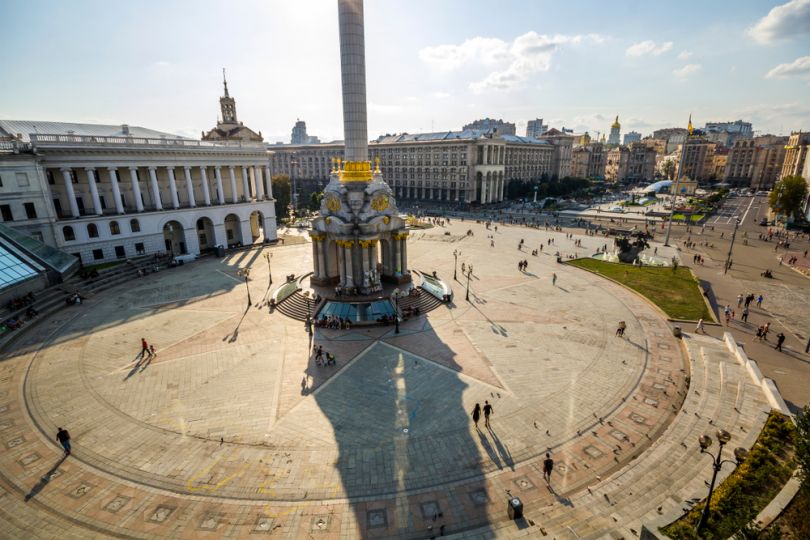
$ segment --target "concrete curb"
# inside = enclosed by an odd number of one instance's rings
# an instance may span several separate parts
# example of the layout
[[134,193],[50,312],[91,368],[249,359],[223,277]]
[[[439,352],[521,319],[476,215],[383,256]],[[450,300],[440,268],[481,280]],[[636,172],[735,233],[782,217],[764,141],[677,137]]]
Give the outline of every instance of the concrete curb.
[[750,360],[744,350],[736,341],[730,332],[724,332],[724,340],[728,349],[735,357],[740,364],[746,368],[754,383],[760,386],[765,394],[772,408],[793,419],[793,416],[779,392],[774,381],[772,379],[764,377],[757,364],[756,361]]

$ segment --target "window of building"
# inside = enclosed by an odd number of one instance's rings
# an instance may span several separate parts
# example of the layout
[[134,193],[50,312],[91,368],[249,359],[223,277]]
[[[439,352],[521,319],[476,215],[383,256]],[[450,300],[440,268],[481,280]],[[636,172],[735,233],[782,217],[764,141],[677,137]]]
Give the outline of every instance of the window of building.
[[23,172],[17,172],[16,175],[16,179],[18,187],[27,187],[31,184],[30,183],[27,173]]
[[111,221],[109,225],[111,234],[116,235],[120,234],[120,230],[119,225],[116,221]]
[[125,258],[125,250],[124,246],[115,246],[115,254],[117,259]]
[[87,225],[88,236],[91,238],[97,238],[98,236],[98,229],[96,225],[92,223],[91,223]]
[[139,221],[136,219],[132,219],[131,218],[130,223],[131,230],[133,233],[140,232],[140,228]]
[[65,241],[74,241],[75,239],[75,234],[73,229],[72,226],[65,226],[62,228],[63,236]]
[[49,185],[54,185],[55,183],[54,175],[52,170],[48,169],[46,172],[47,176],[47,180]]
[[145,253],[145,247],[143,243],[136,243],[135,245],[135,249],[137,254],[141,254]]
[[28,219],[36,219],[37,215],[34,203],[30,202],[26,202],[28,203],[24,203],[24,207]]
[[104,258],[104,254],[102,249],[95,249],[92,251],[93,259],[96,260],[100,260]]
[[10,206],[10,205],[5,204],[7,205],[0,205],[0,213],[2,216],[3,221],[13,221],[13,217]]

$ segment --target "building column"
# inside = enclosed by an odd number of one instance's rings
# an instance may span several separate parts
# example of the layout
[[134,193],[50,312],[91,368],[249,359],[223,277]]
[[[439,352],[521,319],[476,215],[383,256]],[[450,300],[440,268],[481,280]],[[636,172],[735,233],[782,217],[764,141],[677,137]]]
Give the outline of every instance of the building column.
[[204,199],[204,206],[211,206],[210,189],[207,176],[207,166],[201,166],[199,167],[201,175],[203,195]]
[[394,265],[394,275],[402,275],[402,256],[400,240],[399,235],[395,234],[396,235],[392,235],[392,254]]
[[71,216],[76,218],[80,217],[80,214],[72,182],[71,168],[61,168],[62,173],[71,213]]
[[95,214],[98,215],[102,215],[103,212],[96,182],[95,173],[95,169],[91,168],[87,168],[85,169],[89,185],[92,200]]
[[254,166],[255,191],[256,195],[256,200],[259,201],[263,200],[265,195],[262,176],[262,171],[260,166]]
[[320,261],[318,256],[319,246],[321,242],[319,239],[313,238],[312,243],[313,265],[314,275],[316,279],[321,279],[321,272]]
[[154,202],[156,210],[161,210],[163,209],[161,200],[160,195],[160,191],[156,175],[156,167],[150,166],[148,168],[150,179],[150,183],[152,195]]
[[137,173],[137,167],[129,167],[130,174],[131,178],[131,182],[133,193],[135,200],[135,206],[137,212],[143,212],[144,208],[142,199],[140,189]]
[[191,166],[184,166],[184,174],[186,185],[187,193],[189,201],[189,206],[192,208],[196,207],[196,203],[195,199],[193,183],[191,171]]
[[175,209],[179,208],[179,202],[176,183],[175,171],[173,166],[168,166],[166,167],[169,179],[170,194],[171,198],[172,207]]
[[248,174],[248,168],[243,165],[242,168],[242,173],[243,195],[243,200],[248,203],[251,199],[250,188]]
[[269,165],[264,167],[265,171],[266,187],[267,188],[266,193],[268,199],[273,199],[272,182],[272,178],[270,173],[270,169]]
[[125,212],[122,201],[117,175],[117,169],[114,167],[108,167],[108,171],[111,184],[112,192],[116,213],[120,214],[124,214]]
[[316,255],[318,260],[318,268],[320,269],[321,277],[327,279],[329,278],[328,271],[326,251],[327,239],[325,238],[318,242],[318,247]]
[[360,243],[359,250],[360,248],[361,270],[361,277],[363,286],[369,286],[370,282],[367,278],[367,272],[369,271],[370,267],[369,249],[361,244]]
[[237,190],[237,187],[235,175],[234,166],[229,166],[229,176],[231,192],[231,199],[232,203],[238,203],[239,201]]
[[401,270],[402,274],[407,274],[407,235],[404,235],[401,241],[401,254],[400,258],[401,266]]
[[339,282],[341,286],[345,286],[346,282],[345,259],[345,255],[344,248],[342,245],[342,241],[336,240],[338,263]]
[[218,204],[225,204],[225,200],[223,187],[222,183],[221,170],[220,166],[214,166],[215,178],[217,197]]

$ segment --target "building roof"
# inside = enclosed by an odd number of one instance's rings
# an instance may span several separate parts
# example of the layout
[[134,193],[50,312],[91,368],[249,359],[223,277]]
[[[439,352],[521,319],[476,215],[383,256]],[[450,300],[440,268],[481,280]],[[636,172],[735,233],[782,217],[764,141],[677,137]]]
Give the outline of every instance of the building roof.
[[30,142],[30,134],[106,136],[127,136],[147,138],[158,138],[187,139],[178,135],[145,128],[138,126],[76,123],[66,122],[37,121],[25,120],[0,120],[0,137],[7,137],[16,138],[19,133],[23,142]]

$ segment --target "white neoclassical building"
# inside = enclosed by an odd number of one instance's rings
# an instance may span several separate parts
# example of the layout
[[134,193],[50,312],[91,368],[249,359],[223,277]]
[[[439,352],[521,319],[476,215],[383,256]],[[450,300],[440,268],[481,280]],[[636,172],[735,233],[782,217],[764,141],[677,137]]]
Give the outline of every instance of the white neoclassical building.
[[139,127],[0,120],[0,199],[3,221],[80,258],[84,264],[99,263],[141,254],[165,252],[197,254],[210,248],[276,240],[276,225],[267,151],[261,142],[235,140],[203,141],[188,139]]

